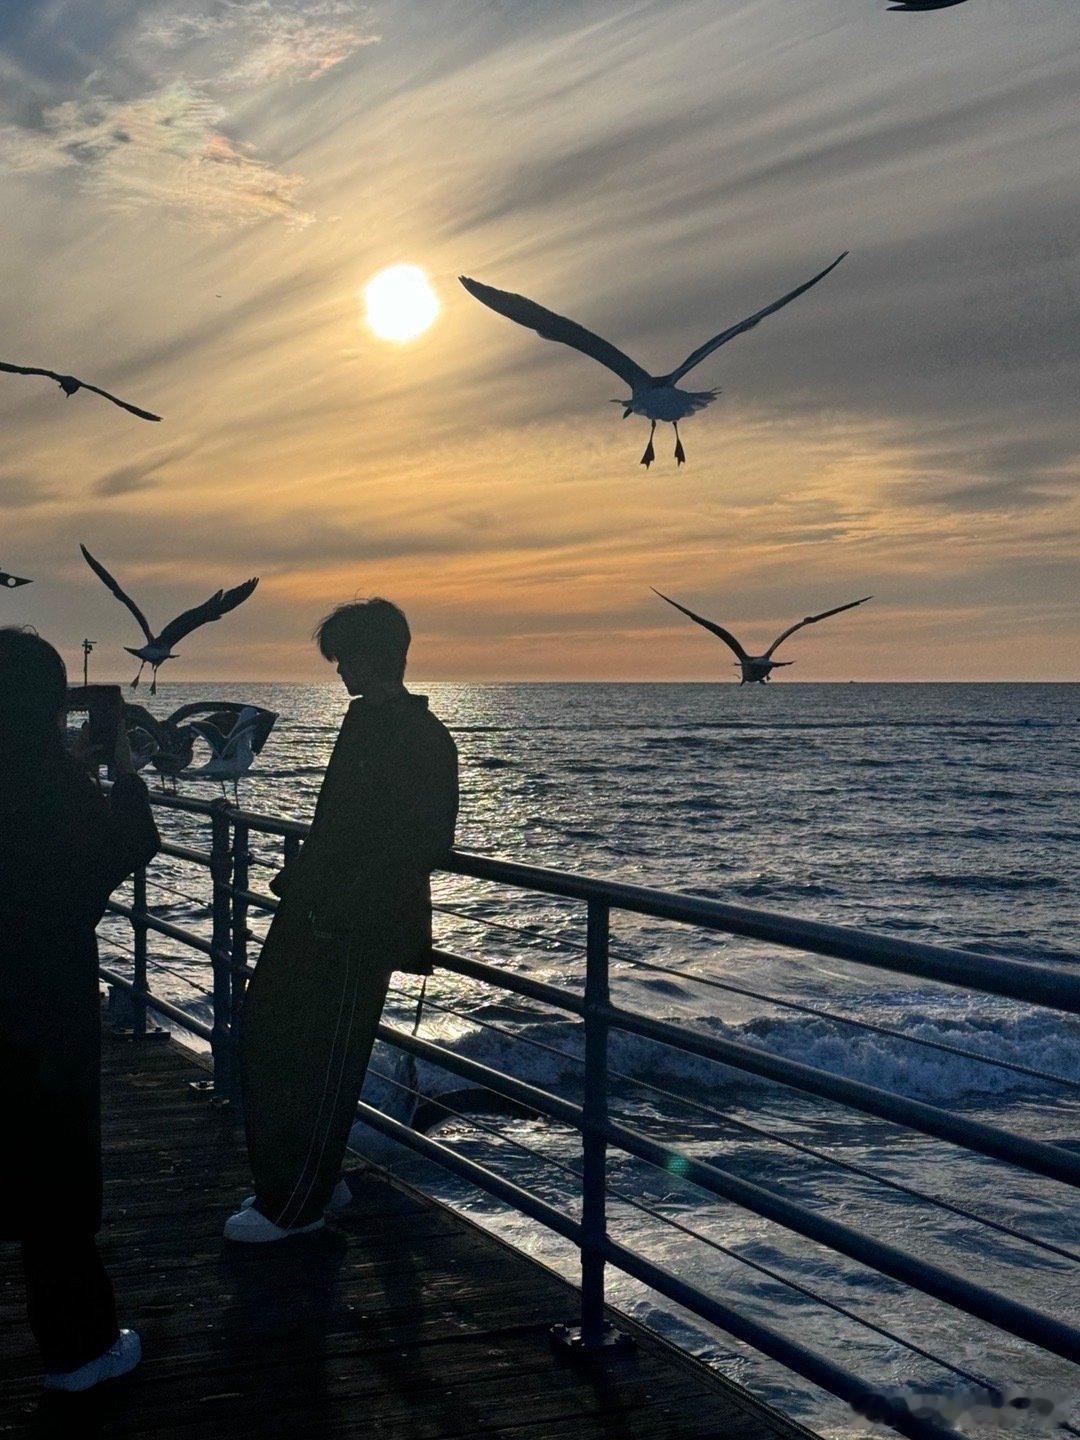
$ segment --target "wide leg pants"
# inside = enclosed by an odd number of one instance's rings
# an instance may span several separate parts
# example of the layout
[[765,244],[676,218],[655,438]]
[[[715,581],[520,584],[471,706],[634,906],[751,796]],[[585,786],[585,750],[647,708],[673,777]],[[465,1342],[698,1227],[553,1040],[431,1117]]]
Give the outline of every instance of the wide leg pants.
[[247,992],[241,1023],[240,1056],[245,1128],[258,1210],[274,1223],[287,1228],[305,1225],[321,1216],[338,1179],[390,978],[356,947],[315,938],[307,917],[298,915],[284,901],[274,920]]
[[119,1334],[113,1291],[93,1235],[28,1233],[22,1243],[28,1321],[39,1347],[46,1374],[72,1371],[99,1357],[114,1343]]

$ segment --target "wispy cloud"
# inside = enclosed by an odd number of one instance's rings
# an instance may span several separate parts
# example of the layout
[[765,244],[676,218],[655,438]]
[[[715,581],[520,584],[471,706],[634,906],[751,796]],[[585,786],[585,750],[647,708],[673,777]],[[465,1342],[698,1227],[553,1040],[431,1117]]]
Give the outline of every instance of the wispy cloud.
[[174,51],[210,46],[216,58],[216,78],[219,85],[245,88],[280,81],[312,81],[337,66],[356,51],[377,42],[360,7],[351,0],[219,0],[210,11],[171,10],[148,15],[140,30],[140,43]]
[[212,5],[145,9],[133,15],[129,33],[111,37],[111,45],[84,75],[79,94],[48,104],[23,71],[20,97],[14,85],[6,107],[12,114],[0,127],[0,170],[67,174],[82,191],[98,195],[117,207],[155,207],[218,228],[276,217],[300,226],[313,219],[299,201],[304,178],[260,155],[255,142],[241,137],[234,109],[246,94],[275,83],[313,81],[377,38],[362,22],[359,7],[351,0],[218,0]]
[[198,87],[177,83],[151,94],[123,101],[100,97],[66,101],[43,111],[40,128],[34,131],[9,126],[0,130],[0,165],[15,170],[70,171],[84,190],[96,193],[118,207],[151,206],[180,213],[212,226],[277,217],[301,224],[310,220],[298,201],[303,180],[256,157],[251,146],[230,138],[221,127],[227,111]]

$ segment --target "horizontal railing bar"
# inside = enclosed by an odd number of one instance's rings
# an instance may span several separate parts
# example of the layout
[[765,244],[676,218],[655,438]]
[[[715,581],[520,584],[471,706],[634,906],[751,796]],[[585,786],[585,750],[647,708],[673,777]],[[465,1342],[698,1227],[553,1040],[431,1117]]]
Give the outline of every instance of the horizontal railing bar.
[[285,817],[268,816],[229,806],[225,804],[224,813],[230,822],[244,825],[251,831],[282,836],[306,837],[310,830],[309,823],[289,819]]
[[[213,991],[199,982],[192,979],[182,971],[170,966],[154,956],[146,956],[146,963],[148,967],[160,972],[171,975],[206,998],[213,999]],[[118,950],[110,949],[105,952],[106,957],[127,962],[128,956]]]
[[580,1245],[581,1227],[577,1222],[520,1187],[485,1167],[455,1152],[451,1148],[431,1139],[361,1100],[358,1105],[358,1118],[377,1130],[443,1167],[459,1175],[575,1244]]
[[925,1260],[786,1199],[711,1162],[703,1161],[651,1139],[641,1132],[616,1122],[608,1122],[605,1131],[609,1142],[643,1160],[822,1245],[984,1321],[1076,1363],[1080,1363],[1080,1330]]
[[[200,800],[190,796],[182,796],[159,789],[149,789],[149,797],[151,804],[168,809],[210,816],[224,803],[221,799],[210,801]],[[111,787],[112,782],[103,779],[100,783],[104,790],[108,791]]]
[[[678,1105],[686,1106],[706,1115],[717,1125],[729,1126],[763,1141],[794,1150],[830,1166],[859,1176],[883,1187],[955,1215],[972,1223],[984,1226],[1008,1237],[1075,1263],[1080,1263],[1080,1254],[1018,1230],[1012,1226],[937,1197],[779,1133],[743,1121],[726,1112],[686,1096],[681,1096],[653,1082],[637,1078],[615,1068],[608,1068],[609,1077],[657,1094]],[[584,1064],[584,1057],[527,1036],[517,1034],[491,1021],[433,1000],[429,997],[424,999],[424,1006],[456,1017],[470,1024],[492,1030],[509,1041],[524,1044],[551,1054],[580,1066]],[[405,993],[397,989],[394,993],[406,998]]]
[[[608,1185],[608,1196],[679,1232],[735,1262],[809,1299],[816,1304],[942,1368],[990,1392],[1001,1393],[978,1376],[925,1349],[909,1339],[874,1322],[784,1274],[745,1255],[617,1187]],[[582,1178],[581,1171],[510,1134],[507,1130],[452,1107],[434,1097],[428,1097],[417,1087],[407,1085],[382,1071],[373,1068],[370,1072],[394,1088],[435,1106],[449,1116],[482,1133],[488,1134],[517,1151],[526,1154],[543,1165],[553,1167],[580,1184]]]
[[414,1054],[430,1063],[470,1080],[522,1105],[559,1121],[580,1132],[583,1124],[583,1112],[581,1107],[549,1091],[518,1079],[385,1023],[381,1021],[376,1031],[378,1038],[398,1049]]
[[154,915],[149,912],[137,912],[130,906],[118,901],[110,900],[107,907],[108,913],[117,914],[156,932],[177,940],[199,951],[212,957],[214,952],[211,942],[181,927]]
[[[859,1378],[699,1290],[643,1260],[609,1239],[605,1244],[608,1259],[623,1272],[668,1296],[690,1311],[740,1339],[842,1399],[865,1410],[865,1403],[873,1394]],[[580,1226],[519,1187],[429,1137],[422,1135],[363,1101],[357,1111],[367,1124],[514,1206],[577,1244],[580,1240]],[[955,1432],[915,1418],[902,1405],[889,1414],[890,1424],[914,1440],[954,1440]],[[857,1323],[860,1317],[842,1311]],[[901,1337],[889,1337],[904,1345]],[[629,1256],[635,1264],[626,1263]]]
[[[847,1014],[794,1001],[695,971],[649,961],[631,955],[624,949],[609,947],[610,957],[639,970],[675,978],[684,984],[697,985],[758,1000],[772,1006],[896,1040],[903,1043],[967,1059],[992,1068],[1005,1070],[1044,1082],[1080,1091],[1080,1081],[1039,1069],[994,1057],[961,1046],[934,1040],[856,1018]],[[448,914],[476,925],[512,934],[541,947],[559,947],[584,955],[587,947],[581,943],[533,929],[494,920],[443,904],[435,904],[432,909],[441,914]]]
[[250,905],[272,914],[276,913],[279,903],[278,898],[243,887],[238,887],[230,883],[227,887],[230,894],[235,898],[241,899]]
[[713,1036],[705,1036],[610,1005],[605,1009],[608,1022],[612,1027],[743,1070],[954,1143],[1073,1186],[1080,1186],[1080,1154],[959,1116],[935,1106],[906,1097],[751,1046]]
[[[1067,1151],[952,1115],[934,1106],[903,1097],[735,1042],[705,1037],[623,1010],[609,1009],[609,1019],[618,1028],[734,1066],[937,1136],[1074,1185],[1080,1183],[1080,1158]],[[514,975],[511,984],[507,973],[443,953],[440,957],[445,967],[536,998],[581,1014],[581,1004],[566,1004],[566,998],[556,989]],[[204,952],[213,953],[210,944],[173,923],[148,915],[147,926]],[[131,908],[112,901],[110,910],[133,919]],[[245,890],[255,902],[276,908],[276,903]]]
[[204,866],[208,868],[211,862],[210,852],[187,846],[172,841],[162,840],[159,847],[159,853]]
[[809,952],[993,993],[1080,1014],[1080,976],[1042,964],[1018,962],[950,948],[897,939],[881,934],[722,902],[512,862],[455,850],[438,868],[454,873],[581,900],[598,899],[620,910],[697,925]]
[[[709,1162],[700,1161],[624,1125],[609,1121],[604,1130],[608,1141],[619,1148],[789,1229],[1013,1334],[1072,1360],[1080,1360],[1080,1331],[941,1268],[780,1197]],[[582,1108],[532,1084],[511,1078],[483,1064],[381,1023],[378,1038],[576,1129],[582,1128]]]
[[480,981],[580,1016],[584,1014],[584,998],[550,984],[533,980],[514,971],[509,971],[437,948],[432,951],[433,958],[438,966],[453,973]]
[[957,1440],[957,1432],[912,1414],[903,1402],[879,1395],[854,1374],[719,1300],[609,1238],[602,1241],[605,1258],[618,1269],[748,1345],[852,1406],[860,1415],[868,1412],[912,1440]]
[[[754,1125],[687,1096],[681,1096],[651,1081],[636,1078],[613,1068],[609,1073],[611,1077],[659,1095],[675,1104],[692,1109],[709,1117],[714,1123],[730,1126],[757,1139],[810,1156],[824,1164],[858,1176],[884,1188],[907,1196],[921,1203],[941,1209],[969,1222],[989,1228],[1010,1238],[1043,1250],[1075,1263],[1080,1263],[1079,1253],[1018,1230],[1014,1227],[888,1177],[866,1167],[839,1158],[829,1152],[764,1127]],[[766,1118],[778,1119],[775,1113],[765,1112]]]
[[[616,909],[699,926],[825,956],[1000,995],[1080,1015],[1080,975],[1040,963],[1016,961],[925,943],[903,940],[879,933],[771,912],[676,892],[668,892],[454,849],[437,868],[447,872],[579,900],[598,899]],[[230,806],[224,801],[204,802],[153,792],[152,803],[202,814],[219,813],[260,833],[305,837],[311,828],[303,822],[264,816]]]
[[[584,1002],[582,997],[549,984],[533,980],[514,971],[510,971],[438,948],[432,948],[432,958],[439,967],[455,974],[474,979],[580,1016],[584,1014]],[[229,892],[253,905],[258,905],[273,913],[278,907],[278,900],[249,890],[231,887]]]
[[[209,1043],[212,1038],[212,1028],[188,1014],[179,1007],[146,991],[138,995],[139,999],[156,1012],[174,1021]],[[136,994],[133,981],[108,967],[98,965],[98,975],[108,983]]]

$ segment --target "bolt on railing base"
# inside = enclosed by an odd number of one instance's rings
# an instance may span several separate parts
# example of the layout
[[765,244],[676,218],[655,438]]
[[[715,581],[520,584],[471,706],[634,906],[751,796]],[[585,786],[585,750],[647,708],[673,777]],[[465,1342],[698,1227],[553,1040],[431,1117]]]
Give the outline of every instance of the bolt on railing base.
[[104,1017],[108,1034],[114,1038],[135,1041],[168,1039],[170,1034],[168,1030],[157,1025],[143,1013],[141,1025],[136,1004],[130,991],[112,984],[108,989],[104,1009]]
[[188,1091],[193,1098],[205,1101],[218,1108],[228,1107],[231,1103],[230,1099],[215,1088],[214,1080],[197,1080],[188,1083]]
[[552,1325],[550,1333],[553,1346],[559,1351],[576,1357],[589,1356],[617,1357],[631,1353],[636,1348],[636,1340],[628,1333],[620,1330],[606,1321],[599,1336],[586,1338],[581,1327],[562,1324]]
[[116,1024],[111,1026],[109,1034],[111,1040],[142,1044],[144,1042],[161,1042],[169,1040],[172,1032],[167,1029],[148,1022],[145,1028],[141,1031],[127,1024]]

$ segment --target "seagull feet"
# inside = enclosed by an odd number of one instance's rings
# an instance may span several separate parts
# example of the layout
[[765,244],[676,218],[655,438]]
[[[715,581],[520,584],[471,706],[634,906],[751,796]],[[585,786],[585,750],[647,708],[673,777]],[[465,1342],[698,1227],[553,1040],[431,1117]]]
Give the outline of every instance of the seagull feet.
[[647,470],[651,465],[655,458],[655,451],[651,437],[640,462]]
[[679,466],[683,465],[686,459],[685,452],[681,440],[677,436],[674,454],[674,458]]

